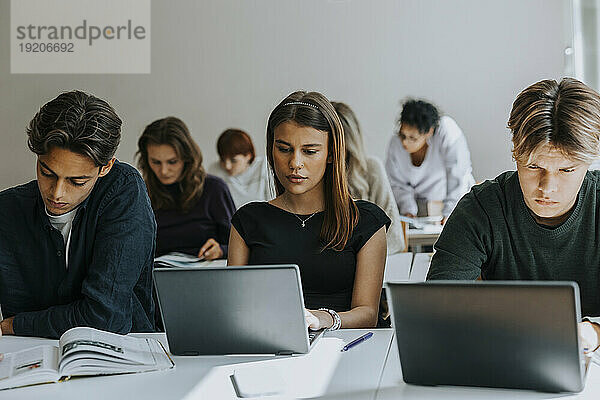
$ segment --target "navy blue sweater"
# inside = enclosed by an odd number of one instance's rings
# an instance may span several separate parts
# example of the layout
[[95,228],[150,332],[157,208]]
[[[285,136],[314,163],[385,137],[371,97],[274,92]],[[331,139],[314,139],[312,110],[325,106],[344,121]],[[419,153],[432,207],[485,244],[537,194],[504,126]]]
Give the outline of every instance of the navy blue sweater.
[[66,269],[65,246],[61,233],[50,225],[36,181],[8,189],[0,192],[0,303],[5,318],[14,316],[13,328],[16,335],[57,338],[68,329],[78,326],[87,326],[123,334],[133,331],[153,331],[154,325],[151,271],[155,246],[156,225],[143,180],[134,167],[116,161],[108,175],[99,178],[89,196],[78,208],[73,222],[69,251],[69,265]]

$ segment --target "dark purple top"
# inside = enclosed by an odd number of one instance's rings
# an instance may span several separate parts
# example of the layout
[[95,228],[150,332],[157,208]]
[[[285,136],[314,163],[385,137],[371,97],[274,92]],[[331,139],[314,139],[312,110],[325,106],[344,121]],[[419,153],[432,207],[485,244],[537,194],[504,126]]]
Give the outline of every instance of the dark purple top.
[[[157,238],[156,257],[172,252],[181,252],[193,255],[197,255],[201,247],[209,238],[213,238],[219,243],[223,253],[223,258],[227,257],[231,218],[235,211],[235,206],[228,188],[223,180],[208,174],[205,179],[203,191],[197,202],[189,212],[185,213],[181,210],[163,209],[154,211],[157,224]],[[177,198],[180,192],[179,184],[168,185],[169,191]]]

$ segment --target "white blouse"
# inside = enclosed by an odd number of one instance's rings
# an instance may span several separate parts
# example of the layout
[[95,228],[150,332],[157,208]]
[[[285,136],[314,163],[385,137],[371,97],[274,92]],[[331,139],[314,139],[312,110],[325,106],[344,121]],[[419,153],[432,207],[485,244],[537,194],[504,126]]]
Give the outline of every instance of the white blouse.
[[409,153],[403,148],[399,135],[394,135],[389,142],[386,163],[386,170],[400,213],[417,215],[418,210],[417,199],[425,201],[442,201],[444,205],[443,212],[444,217],[448,217],[458,201],[470,188],[475,182],[473,177],[469,150],[463,132],[454,120],[447,116],[443,116],[435,133],[427,140],[428,147],[424,160],[420,166],[413,166]]

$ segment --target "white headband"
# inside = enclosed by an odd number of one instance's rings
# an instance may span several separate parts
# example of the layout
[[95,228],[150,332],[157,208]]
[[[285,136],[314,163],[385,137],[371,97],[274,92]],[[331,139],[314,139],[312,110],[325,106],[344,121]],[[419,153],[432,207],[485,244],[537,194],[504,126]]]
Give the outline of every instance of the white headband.
[[282,106],[295,105],[299,105],[308,106],[313,108],[317,110],[319,110],[319,109],[316,105],[304,102],[295,101],[293,102],[286,103]]

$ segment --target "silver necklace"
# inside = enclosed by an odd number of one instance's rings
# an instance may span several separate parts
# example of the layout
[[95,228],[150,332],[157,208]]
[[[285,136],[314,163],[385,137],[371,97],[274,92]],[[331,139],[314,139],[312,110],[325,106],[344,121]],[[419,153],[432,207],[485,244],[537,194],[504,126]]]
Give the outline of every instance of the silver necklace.
[[311,215],[304,219],[303,219],[295,213],[291,211],[291,208],[283,196],[282,199],[286,206],[295,217],[299,220],[300,220],[302,228],[304,228],[307,221],[315,215],[318,211],[313,212]]

